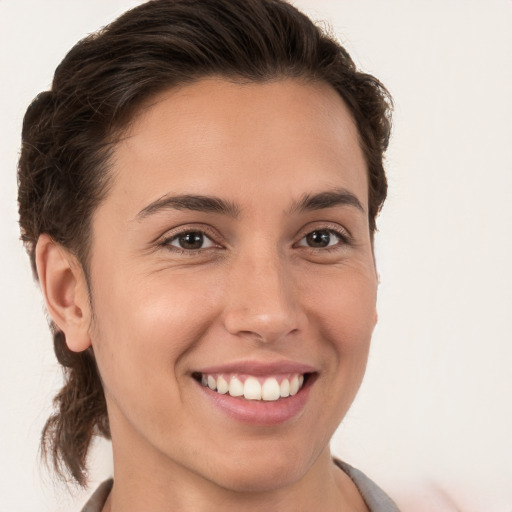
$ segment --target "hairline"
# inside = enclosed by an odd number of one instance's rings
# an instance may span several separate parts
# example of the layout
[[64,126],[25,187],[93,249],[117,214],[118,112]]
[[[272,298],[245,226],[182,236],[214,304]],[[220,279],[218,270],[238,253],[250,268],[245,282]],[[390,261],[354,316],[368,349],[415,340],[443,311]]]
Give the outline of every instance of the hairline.
[[[104,166],[102,174],[105,184],[104,189],[86,222],[86,234],[83,247],[79,247],[76,254],[78,260],[81,265],[87,280],[88,290],[90,286],[90,263],[93,229],[93,221],[94,215],[101,203],[106,199],[115,180],[115,174],[113,170],[116,147],[124,140],[129,137],[130,130],[135,122],[148,110],[163,100],[162,96],[179,91],[204,81],[213,80],[226,81],[236,85],[260,85],[290,80],[295,81],[303,85],[319,85],[329,87],[343,103],[356,129],[358,143],[364,157],[367,182],[367,198],[370,199],[370,165],[368,161],[364,143],[358,123],[350,106],[340,91],[324,77],[320,77],[306,71],[296,74],[284,70],[269,72],[267,77],[249,77],[243,74],[229,73],[208,73],[202,74],[162,86],[153,91],[149,91],[126,109],[123,116],[119,119],[114,121],[109,128],[104,145],[101,149],[104,153],[101,157],[100,165]],[[369,229],[372,246],[376,229],[372,229],[370,208],[368,208]]]

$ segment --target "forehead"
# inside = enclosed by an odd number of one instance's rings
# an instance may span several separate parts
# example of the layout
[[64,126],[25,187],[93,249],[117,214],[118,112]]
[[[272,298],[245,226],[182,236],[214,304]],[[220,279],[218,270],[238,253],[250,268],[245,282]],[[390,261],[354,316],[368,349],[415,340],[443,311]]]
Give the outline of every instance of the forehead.
[[113,162],[115,178],[111,194],[121,208],[138,211],[148,202],[167,193],[177,194],[230,195],[230,199],[243,202],[259,197],[286,199],[331,188],[347,188],[357,195],[365,208],[367,204],[366,167],[355,124],[348,109],[337,92],[326,84],[284,80],[261,83],[234,83],[217,77],[161,93],[143,106],[130,125],[129,130],[115,148]]

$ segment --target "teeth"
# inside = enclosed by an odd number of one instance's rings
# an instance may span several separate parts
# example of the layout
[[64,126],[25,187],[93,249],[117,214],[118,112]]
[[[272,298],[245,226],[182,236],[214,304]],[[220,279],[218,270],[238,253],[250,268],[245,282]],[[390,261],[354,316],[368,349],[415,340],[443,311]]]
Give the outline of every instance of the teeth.
[[234,374],[228,379],[222,375],[217,376],[201,374],[201,384],[221,394],[228,394],[234,397],[243,397],[248,400],[254,400],[273,401],[290,396],[295,396],[304,384],[304,375],[300,374],[295,374],[285,378],[279,383],[277,378],[271,377],[264,379],[249,376],[243,381]]
[[241,396],[244,394],[244,386],[242,382],[236,377],[232,377],[230,381],[229,386],[228,392],[230,396],[236,397]]
[[227,381],[222,377],[224,376],[220,376],[217,380],[217,392],[218,392],[222,394],[226,394],[227,393],[229,389],[229,385]]
[[246,379],[244,386],[244,398],[251,400],[261,400],[262,391],[261,386],[257,379],[253,378],[254,377],[250,377]]
[[208,376],[207,380],[207,384],[210,389],[215,390],[217,386],[217,384],[215,378],[211,376]]
[[291,380],[290,383],[290,396],[294,396],[299,390],[301,386],[299,378],[296,374]]
[[280,388],[279,384],[275,378],[266,379],[262,387],[262,399],[266,401],[274,401],[279,399],[281,395],[280,394]]
[[290,395],[293,396],[298,392],[299,388],[299,380],[297,375],[296,375],[291,379],[290,384]]
[[280,389],[280,396],[283,397],[288,397],[290,394],[290,384],[288,379],[284,379],[281,384]]

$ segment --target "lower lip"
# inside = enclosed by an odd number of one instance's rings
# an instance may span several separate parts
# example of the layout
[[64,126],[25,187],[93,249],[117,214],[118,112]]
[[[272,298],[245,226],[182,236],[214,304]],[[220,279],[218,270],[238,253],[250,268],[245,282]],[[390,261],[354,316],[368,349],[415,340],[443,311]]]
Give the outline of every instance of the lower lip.
[[232,418],[243,423],[261,426],[270,426],[284,423],[299,415],[304,408],[308,399],[313,379],[312,374],[296,395],[274,401],[250,400],[230,396],[229,394],[220,394],[197,382],[197,384],[204,395],[213,405]]

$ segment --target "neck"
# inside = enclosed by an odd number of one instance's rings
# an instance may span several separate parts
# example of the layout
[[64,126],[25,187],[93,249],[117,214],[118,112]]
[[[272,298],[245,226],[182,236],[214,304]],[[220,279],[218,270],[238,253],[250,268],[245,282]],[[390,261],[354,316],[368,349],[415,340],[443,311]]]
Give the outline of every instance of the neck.
[[[229,452],[213,459],[206,454],[193,453],[194,442],[174,448],[173,458],[159,450],[126,425],[111,421],[114,459],[114,486],[102,512],[133,512],[143,510],[155,512],[259,512],[273,510],[284,512],[295,512],[299,510],[320,510],[327,512],[342,510],[368,512],[366,507],[352,480],[333,463],[328,445],[318,454],[313,453],[296,458],[293,446],[283,452],[289,455],[279,457],[275,446],[281,447],[287,441],[280,439],[277,445],[269,443],[264,451],[258,440],[257,451],[244,452],[244,457],[240,457],[236,446],[229,446]],[[194,464],[185,464],[193,458]],[[250,443],[244,441],[244,449]]]
[[102,512],[133,512],[143,510],[158,512],[178,511],[183,512],[259,512],[277,509],[281,512],[295,512],[299,510],[322,510],[326,512],[344,510],[367,512],[367,508],[355,486],[348,476],[332,463],[328,448],[317,460],[303,478],[284,487],[262,491],[236,491],[218,486],[213,483],[178,466],[173,468],[172,475],[160,468],[151,469],[142,464],[135,470],[116,465],[114,476],[115,484]]

